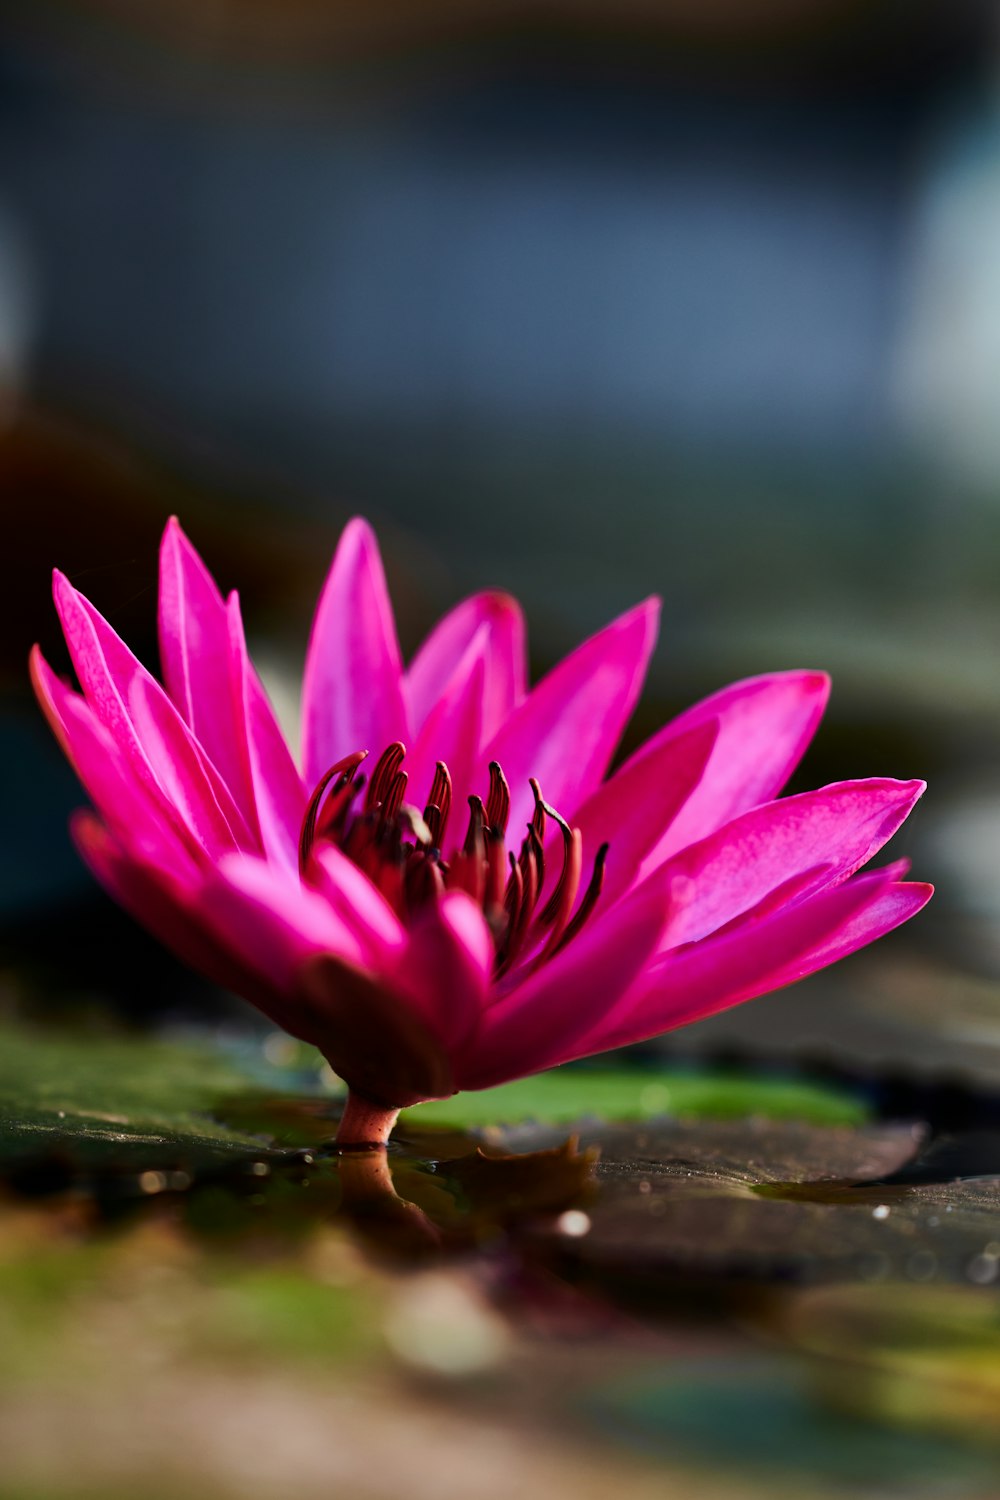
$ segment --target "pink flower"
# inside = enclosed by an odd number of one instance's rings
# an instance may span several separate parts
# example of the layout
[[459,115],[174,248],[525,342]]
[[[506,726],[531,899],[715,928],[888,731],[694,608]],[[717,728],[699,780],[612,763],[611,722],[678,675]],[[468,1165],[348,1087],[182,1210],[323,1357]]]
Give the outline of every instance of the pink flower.
[[898,829],[924,788],[920,781],[861,779],[774,801],[816,729],[829,689],[825,675],[804,670],[754,678],[726,688],[669,723],[605,780],[618,741],[636,703],[657,631],[657,602],[642,603],[581,645],[531,690],[526,681],[524,624],[517,602],[500,592],[475,595],[443,618],[404,670],[376,541],[361,519],[346,527],[318,606],[305,667],[301,774],[247,654],[237,595],[225,599],[173,519],[162,539],[159,618],[164,687],[144,669],[94,607],[57,572],[53,592],[82,695],[56,677],[35,648],[31,664],[38,698],[97,810],[77,813],[72,830],[82,855],[108,892],[178,955],[323,1052],[352,1093],[342,1135],[384,1139],[399,1106],[496,1083],[663,1032],[804,977],[897,926],[927,902],[931,887],[902,881],[903,865],[856,873]]

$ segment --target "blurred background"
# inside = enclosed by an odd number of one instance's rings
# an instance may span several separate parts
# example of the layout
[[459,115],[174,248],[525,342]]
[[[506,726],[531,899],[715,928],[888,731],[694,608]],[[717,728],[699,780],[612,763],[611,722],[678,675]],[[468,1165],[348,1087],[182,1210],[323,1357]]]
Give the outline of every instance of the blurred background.
[[535,670],[650,590],[665,596],[663,639],[633,737],[731,678],[786,666],[823,666],[834,673],[834,702],[800,784],[865,774],[926,775],[933,786],[902,846],[941,893],[920,923],[830,976],[667,1041],[673,1047],[832,1054],[1000,1078],[1000,57],[991,0],[639,0],[345,5],[335,0],[34,0],[0,6],[0,472],[5,520],[0,618],[0,907],[8,991],[32,1004],[76,1006],[99,989],[134,1018],[222,1010],[101,898],[71,852],[64,819],[80,797],[26,690],[25,656],[33,639],[63,665],[47,577],[58,562],[147,661],[155,661],[155,547],[165,516],[176,510],[225,587],[239,586],[256,655],[289,722],[312,605],[343,519],[360,510],[379,528],[406,648],[454,600],[484,583],[508,587],[527,604]]
[[[1000,28],[995,0],[29,0],[0,0],[0,1439],[5,1500],[275,1500],[279,1497],[658,1500],[666,1493],[716,1500],[996,1500],[1000,1487],[1000,450]],[[861,775],[926,776],[931,789],[894,845],[939,892],[920,919],[828,973],[640,1048],[616,1073],[621,1124],[585,1068],[532,1083],[521,1114],[470,1094],[428,1134],[404,1118],[384,1181],[364,1182],[365,1159],[325,1155],[336,1107],[315,1059],[174,962],[101,894],[71,849],[65,821],[83,797],[28,691],[30,644],[69,671],[49,592],[56,563],[155,666],[157,541],[175,512],[226,590],[239,587],[254,656],[291,733],[311,611],[344,520],[360,511],[376,524],[407,652],[445,609],[475,588],[498,584],[525,601],[535,676],[616,613],[653,591],[664,597],[662,639],[628,745],[731,679],[786,667],[828,668],[834,700],[793,788]],[[580,1091],[560,1114],[551,1084]]]

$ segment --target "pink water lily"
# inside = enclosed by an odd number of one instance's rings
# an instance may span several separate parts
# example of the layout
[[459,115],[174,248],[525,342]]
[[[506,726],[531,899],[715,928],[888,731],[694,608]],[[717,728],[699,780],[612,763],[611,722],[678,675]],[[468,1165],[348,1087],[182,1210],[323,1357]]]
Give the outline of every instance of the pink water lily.
[[527,684],[524,618],[505,593],[479,593],[447,614],[404,668],[377,545],[367,523],[354,519],[344,531],[315,615],[304,676],[302,769],[298,769],[247,652],[237,595],[225,599],[174,519],[161,543],[159,615],[163,686],[141,665],[94,607],[58,572],[53,594],[82,694],[58,679],[35,648],[31,665],[38,698],[97,810],[77,813],[72,832],[85,861],[112,896],[178,955],[323,1053],[351,1091],[340,1138],[384,1142],[401,1107],[463,1089],[478,1089],[669,1030],[806,976],[900,925],[927,901],[931,887],[902,881],[903,864],[857,873],[896,831],[923,790],[921,781],[858,779],[775,801],[820,721],[829,680],[813,670],[761,676],[727,687],[666,725],[608,777],[609,767],[640,690],[657,632],[658,602],[647,600],[586,641],[532,688]]

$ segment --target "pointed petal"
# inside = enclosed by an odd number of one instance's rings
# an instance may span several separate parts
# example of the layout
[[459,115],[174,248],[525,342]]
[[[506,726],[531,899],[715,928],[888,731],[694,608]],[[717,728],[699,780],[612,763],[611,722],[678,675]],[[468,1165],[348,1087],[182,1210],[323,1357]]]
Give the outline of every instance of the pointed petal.
[[225,947],[239,955],[241,962],[261,975],[280,994],[294,993],[297,972],[310,958],[328,952],[357,965],[364,961],[363,947],[352,930],[322,896],[261,859],[243,855],[231,855],[220,861],[216,879],[206,882],[200,909],[207,929]]
[[483,628],[469,643],[450,680],[425,721],[406,763],[409,778],[407,800],[419,808],[425,805],[438,760],[446,763],[452,779],[456,822],[462,827],[452,830],[460,842],[464,829],[465,802],[470,793],[476,789],[484,790],[487,782],[486,763],[479,764],[488,666],[488,634]]
[[270,702],[248,655],[237,594],[233,593],[228,600],[229,645],[237,699],[240,706],[239,717],[249,764],[254,811],[266,855],[291,870],[297,870],[299,832],[307,802],[307,794]]
[[233,849],[254,850],[256,845],[227,789],[166,696],[152,678],[143,673],[135,676],[128,689],[128,708],[138,736],[165,796],[212,859],[217,858]]
[[232,673],[230,624],[225,603],[203,561],[173,516],[166,526],[160,549],[159,637],[164,680],[171,699],[228,786],[249,828],[256,827],[256,814],[247,754],[245,723]]
[[673,911],[663,943],[671,948],[697,941],[757,906],[777,890],[792,894],[788,886],[806,875],[806,885],[796,885],[795,895],[800,898],[810,886],[820,887],[839,883],[865,864],[898,829],[925,788],[923,782],[874,779],[834,784],[817,791],[778,800],[751,810],[700,842],[682,851],[660,867],[670,876]]
[[[610,845],[597,915],[604,912],[637,882],[640,867],[699,784],[716,742],[717,722],[708,721],[655,747],[647,756],[630,761],[590,796],[572,820],[582,833],[585,879],[602,843]],[[554,836],[546,853],[549,867],[558,868],[558,852]]]
[[918,883],[895,883],[886,870],[863,874],[783,910],[777,910],[760,922],[745,924],[659,959],[626,997],[586,1039],[582,1052],[567,1051],[562,1060],[640,1041],[792,983],[871,942],[916,914],[931,896],[932,887]]
[[127,852],[92,813],[82,812],[75,815],[70,826],[74,841],[85,863],[109,895],[142,926],[184,962],[216,984],[241,995],[271,1013],[269,994],[256,975],[204,931],[197,917],[197,896],[190,886],[186,891],[165,878],[164,872]]
[[36,695],[57,738],[95,806],[128,849],[136,851],[181,882],[195,880],[201,848],[162,795],[136,777],[133,763],[125,758],[114,739],[83,698],[74,692],[52,672],[36,645],[31,655],[31,673]]
[[533,807],[528,778],[537,776],[546,799],[571,821],[576,809],[597,786],[605,772],[640,693],[657,632],[659,602],[649,599],[593,636],[555,667],[533,690],[498,733],[482,759],[499,761],[512,791],[511,828],[519,831],[529,818]]
[[213,858],[230,848],[252,849],[256,844],[227,787],[165,693],[98,612],[60,573],[54,574],[54,596],[75,669],[88,702],[134,766],[137,777],[173,804],[196,838]]
[[455,1064],[456,1084],[461,1088],[483,1088],[548,1067],[575,1039],[589,1032],[641,974],[658,947],[667,909],[666,884],[656,875],[618,903],[597,929],[587,929],[536,973],[487,1010],[467,1051]]
[[332,764],[342,757],[363,748],[377,757],[390,743],[409,740],[402,686],[402,668],[394,620],[375,536],[366,522],[355,518],[344,530],[318,605],[308,649],[304,681],[303,722],[303,749],[305,781],[313,787]]
[[411,930],[409,945],[390,978],[402,1001],[412,1007],[450,1053],[455,1051],[471,1039],[485,1007],[494,958],[494,943],[480,909],[465,892],[452,891],[418,917]]
[[518,602],[508,594],[491,591],[478,594],[462,602],[439,622],[418,651],[406,675],[406,691],[413,733],[417,735],[451,682],[469,646],[482,630],[486,630],[485,662],[486,666],[482,729],[484,740],[490,739],[524,698],[527,680],[525,622]]
[[406,931],[387,901],[363,872],[334,845],[324,844],[315,849],[316,888],[338,916],[353,932],[365,949],[366,961],[382,969],[386,968],[406,946]]
[[687,710],[641,747],[627,764],[638,761],[675,736],[711,719],[719,719],[719,732],[715,750],[701,784],[647,861],[647,869],[679,849],[700,839],[749,808],[776,798],[799,762],[817,727],[829,697],[830,680],[824,672],[794,671],[756,677],[733,684]]

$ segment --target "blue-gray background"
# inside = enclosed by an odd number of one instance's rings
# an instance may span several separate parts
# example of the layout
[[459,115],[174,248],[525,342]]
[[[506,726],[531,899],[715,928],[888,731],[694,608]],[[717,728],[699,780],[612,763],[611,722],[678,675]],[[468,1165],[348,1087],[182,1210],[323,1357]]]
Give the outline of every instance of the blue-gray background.
[[[798,664],[832,669],[836,690],[829,722],[804,771],[809,782],[867,773],[930,776],[933,792],[903,844],[944,887],[936,909],[888,951],[926,982],[955,985],[997,1046],[1000,892],[1000,92],[992,5],[790,0],[624,7],[564,3],[535,20],[501,3],[474,6],[195,5],[36,0],[0,10],[0,472],[4,507],[0,887],[10,984],[22,985],[25,962],[72,993],[105,981],[115,955],[132,1005],[170,1003],[178,978],[93,896],[62,831],[76,794],[24,693],[24,654],[35,637],[60,661],[47,593],[48,567],[59,562],[147,655],[152,651],[156,534],[175,508],[227,587],[241,586],[252,634],[282,709],[290,709],[312,601],[343,518],[360,509],[380,528],[406,645],[453,599],[485,582],[511,587],[528,605],[537,668],[640,595],[664,594],[664,634],[640,728],[734,676]],[[875,978],[870,1009],[891,1003]]]

